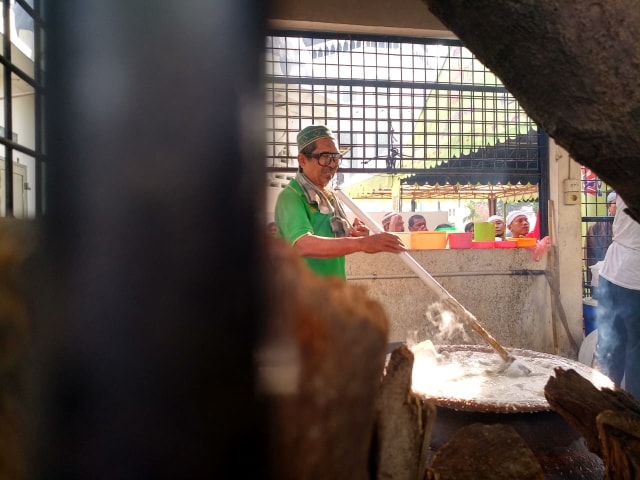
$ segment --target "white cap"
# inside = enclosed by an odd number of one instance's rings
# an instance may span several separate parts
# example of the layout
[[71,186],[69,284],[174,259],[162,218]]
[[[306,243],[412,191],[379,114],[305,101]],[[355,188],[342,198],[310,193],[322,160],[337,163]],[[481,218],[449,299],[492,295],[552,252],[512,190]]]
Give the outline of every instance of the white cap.
[[617,198],[617,196],[616,192],[612,192],[608,194],[607,199],[607,204],[613,203],[616,202]]
[[382,225],[389,224],[391,220],[392,217],[396,215],[396,212],[388,212],[383,216],[381,221]]
[[502,216],[498,215],[492,215],[486,220],[489,222],[494,222],[499,220],[500,221],[504,221]]
[[513,211],[508,214],[505,222],[508,227],[516,217],[520,216],[524,216],[528,218],[527,213],[523,211],[517,210],[518,211]]

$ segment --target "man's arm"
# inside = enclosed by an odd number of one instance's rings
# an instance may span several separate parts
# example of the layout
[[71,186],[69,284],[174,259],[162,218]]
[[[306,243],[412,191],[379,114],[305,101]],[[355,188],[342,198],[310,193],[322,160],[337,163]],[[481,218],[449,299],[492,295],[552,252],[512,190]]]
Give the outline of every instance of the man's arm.
[[304,235],[294,242],[294,247],[301,256],[317,258],[330,258],[347,255],[358,252],[373,253],[385,252],[394,253],[399,253],[406,250],[399,237],[387,232],[361,237],[345,237],[335,238],[323,237],[310,234]]

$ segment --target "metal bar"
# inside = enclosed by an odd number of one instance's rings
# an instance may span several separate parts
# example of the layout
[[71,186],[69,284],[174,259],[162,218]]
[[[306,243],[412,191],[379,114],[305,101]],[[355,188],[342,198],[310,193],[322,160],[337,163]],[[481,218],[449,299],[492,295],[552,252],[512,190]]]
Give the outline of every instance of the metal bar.
[[[536,276],[545,275],[545,270],[510,270],[508,271],[494,271],[472,272],[434,273],[430,274],[435,278],[465,277],[482,276]],[[394,279],[418,278],[418,275],[396,274],[373,274],[369,275],[361,275],[347,276],[348,280],[363,280]]]

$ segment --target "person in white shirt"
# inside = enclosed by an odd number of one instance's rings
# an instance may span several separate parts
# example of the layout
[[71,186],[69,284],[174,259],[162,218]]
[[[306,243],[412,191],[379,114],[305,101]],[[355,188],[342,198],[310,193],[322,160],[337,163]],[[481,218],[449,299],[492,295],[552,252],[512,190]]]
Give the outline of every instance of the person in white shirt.
[[624,389],[640,401],[640,223],[636,222],[626,211],[626,204],[619,193],[617,199],[617,209],[613,223],[613,241],[607,250],[599,276],[598,289],[598,305],[596,311],[596,324],[598,331],[596,358],[598,368],[615,382],[616,386],[620,387],[624,377]]
[[[587,281],[591,283],[591,271],[589,267],[603,260],[606,252],[612,241],[612,226],[613,222],[611,220],[607,221],[602,220],[594,223],[588,228],[585,240],[585,247],[584,252],[586,267]],[[617,206],[616,202],[617,196],[615,192],[610,192],[607,197],[607,215],[610,219],[615,217]],[[596,293],[592,290],[592,297]]]

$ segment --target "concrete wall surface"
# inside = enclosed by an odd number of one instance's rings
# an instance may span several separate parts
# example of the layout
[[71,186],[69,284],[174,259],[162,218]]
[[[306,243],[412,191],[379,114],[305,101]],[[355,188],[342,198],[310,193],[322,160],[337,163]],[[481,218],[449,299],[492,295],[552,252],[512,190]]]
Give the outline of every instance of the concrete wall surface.
[[[409,254],[460,303],[475,316],[482,326],[505,348],[511,347],[575,357],[561,323],[557,322],[557,348],[554,341],[550,291],[544,272],[547,267],[547,255],[538,262],[533,261],[531,248],[503,249],[410,250]],[[429,338],[436,344],[486,344],[485,340],[469,326],[462,325],[441,309],[438,295],[417,276],[400,255],[359,253],[347,256],[347,274],[349,283],[365,286],[370,296],[384,305],[390,324],[390,342],[404,342],[409,331],[418,330],[418,342]],[[581,329],[579,319],[573,322]],[[576,325],[570,325],[573,331]]]

